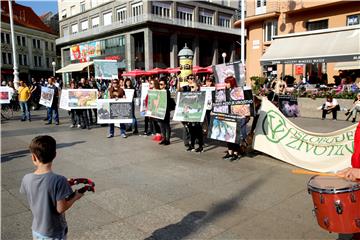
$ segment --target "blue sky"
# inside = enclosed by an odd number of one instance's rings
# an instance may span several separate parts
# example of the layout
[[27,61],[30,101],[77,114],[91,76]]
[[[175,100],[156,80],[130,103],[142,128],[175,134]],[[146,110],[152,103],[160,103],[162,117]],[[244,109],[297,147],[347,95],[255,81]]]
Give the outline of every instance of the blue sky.
[[31,7],[36,14],[40,16],[41,15],[49,11],[52,11],[53,13],[57,13],[58,11],[57,1],[55,0],[34,0],[22,1],[18,1],[16,0],[16,3],[26,6]]

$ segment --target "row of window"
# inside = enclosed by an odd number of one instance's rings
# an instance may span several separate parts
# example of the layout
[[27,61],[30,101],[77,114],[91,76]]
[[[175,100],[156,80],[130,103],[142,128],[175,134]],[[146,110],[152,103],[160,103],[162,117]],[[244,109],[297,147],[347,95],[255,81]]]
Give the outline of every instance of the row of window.
[[[8,53],[4,52],[2,54],[2,63],[5,64],[13,64],[12,57],[12,53]],[[28,66],[28,59],[26,54],[18,54],[18,64],[21,66]],[[42,67],[42,57],[40,56],[33,56],[34,62],[34,66],[37,67]],[[46,67],[49,68],[50,68],[51,64],[51,60],[50,58],[46,58]],[[55,61],[54,57],[53,59],[52,57],[52,61]]]
[[[1,43],[4,44],[10,44],[10,35],[11,34],[2,32],[1,35]],[[16,36],[17,41],[17,45],[20,46],[26,47],[27,45],[25,36],[18,36],[20,35]],[[32,39],[33,44],[32,47],[40,49],[41,47],[41,40],[37,39]],[[49,45],[49,42],[45,41],[45,49],[48,50],[50,45],[50,50],[53,51],[54,51],[54,44],[52,41]]]

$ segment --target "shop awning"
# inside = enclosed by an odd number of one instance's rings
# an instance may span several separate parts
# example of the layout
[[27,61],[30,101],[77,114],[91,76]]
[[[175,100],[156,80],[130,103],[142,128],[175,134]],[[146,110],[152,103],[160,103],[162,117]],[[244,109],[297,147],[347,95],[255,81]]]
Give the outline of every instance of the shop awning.
[[81,71],[85,68],[91,65],[93,65],[93,62],[86,62],[82,63],[76,63],[70,64],[56,71],[56,73],[60,73],[75,72]]
[[302,64],[311,63],[334,62],[355,61],[360,59],[360,26],[350,27],[333,29],[319,30],[274,37],[270,47],[266,50],[265,54],[261,57],[260,61],[262,65],[285,64]]
[[349,62],[342,62],[336,63],[334,69],[338,71],[339,70],[360,70],[360,61],[353,61]]

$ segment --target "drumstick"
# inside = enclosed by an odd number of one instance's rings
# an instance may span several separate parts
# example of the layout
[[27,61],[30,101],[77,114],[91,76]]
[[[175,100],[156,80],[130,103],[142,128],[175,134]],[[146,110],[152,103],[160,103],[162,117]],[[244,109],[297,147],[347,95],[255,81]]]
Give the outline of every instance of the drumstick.
[[294,169],[293,168],[292,173],[297,174],[315,175],[324,176],[329,176],[340,177],[340,176],[334,173],[323,173],[319,172],[311,171],[300,169]]

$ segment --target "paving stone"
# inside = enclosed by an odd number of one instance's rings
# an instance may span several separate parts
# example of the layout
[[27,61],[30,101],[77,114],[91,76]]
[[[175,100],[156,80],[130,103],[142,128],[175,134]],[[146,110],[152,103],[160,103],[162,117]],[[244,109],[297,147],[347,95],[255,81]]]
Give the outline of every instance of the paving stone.
[[20,213],[29,211],[29,209],[25,206],[22,203],[22,202],[17,199],[15,195],[14,197],[10,192],[6,191],[1,193],[1,202],[7,203],[6,204],[6,206],[2,207],[1,216],[2,218]]

